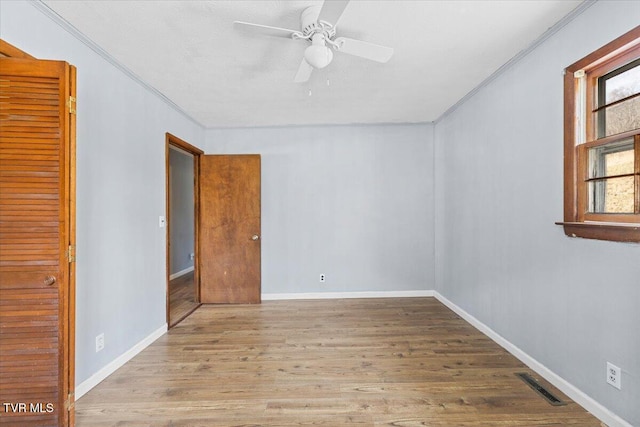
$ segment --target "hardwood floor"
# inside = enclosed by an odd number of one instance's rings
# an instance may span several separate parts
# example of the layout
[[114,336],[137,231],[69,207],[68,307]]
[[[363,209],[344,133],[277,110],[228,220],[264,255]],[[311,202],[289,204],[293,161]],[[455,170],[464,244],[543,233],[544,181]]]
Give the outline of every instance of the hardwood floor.
[[170,281],[169,285],[170,303],[170,308],[169,313],[170,319],[169,323],[171,327],[182,320],[194,310],[197,308],[198,304],[195,299],[194,278],[194,273],[193,271]]
[[76,426],[85,426],[332,426],[547,426],[574,425],[584,427],[602,425],[598,420],[547,383],[542,381],[559,398],[567,402],[566,406],[552,406],[513,374],[526,371],[541,379],[514,357],[433,298],[399,298],[348,300],[268,301],[260,305],[222,306],[203,306],[79,400],[76,404]]

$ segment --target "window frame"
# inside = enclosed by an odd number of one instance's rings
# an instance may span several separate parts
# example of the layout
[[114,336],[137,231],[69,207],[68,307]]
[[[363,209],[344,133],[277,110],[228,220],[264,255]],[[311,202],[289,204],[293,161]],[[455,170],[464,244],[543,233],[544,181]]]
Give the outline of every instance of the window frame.
[[[631,58],[631,62],[624,61],[626,65],[612,68],[611,65],[604,70],[612,69],[610,71],[603,73],[602,70],[591,70],[590,72],[599,75],[594,80],[598,82],[595,85],[598,91],[597,100],[597,109],[605,109],[613,106],[617,103],[626,102],[632,98],[628,97],[606,104],[606,81],[626,72],[627,71],[640,65],[640,52],[636,57],[636,59]],[[603,114],[597,117],[597,122],[594,123],[594,134],[592,140],[604,138],[607,135],[601,135],[599,131],[603,128],[606,128],[606,114]],[[633,58],[635,49],[639,48],[640,46],[635,47],[637,48],[631,50],[629,52]],[[633,97],[639,96],[640,94],[635,94]],[[590,117],[593,121],[593,116]]]
[[[598,79],[608,74],[640,57],[640,25],[566,68],[564,79],[564,221],[556,224],[563,225],[566,236],[603,240],[640,243],[640,194],[640,130],[635,130],[597,139],[597,123],[593,109],[597,108],[594,100],[597,95]],[[587,212],[588,200],[588,149],[624,139],[634,137],[635,164],[634,169],[634,199],[635,212],[627,214],[603,213],[591,213]]]

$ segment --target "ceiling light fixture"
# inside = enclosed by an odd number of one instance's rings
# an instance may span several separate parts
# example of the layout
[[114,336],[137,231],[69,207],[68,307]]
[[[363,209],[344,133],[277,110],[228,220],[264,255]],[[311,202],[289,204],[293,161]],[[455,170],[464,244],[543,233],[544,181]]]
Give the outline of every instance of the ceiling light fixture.
[[330,48],[326,46],[324,33],[315,33],[312,38],[312,45],[306,48],[304,55],[306,62],[313,67],[317,69],[321,69],[327,66],[333,60],[333,54]]

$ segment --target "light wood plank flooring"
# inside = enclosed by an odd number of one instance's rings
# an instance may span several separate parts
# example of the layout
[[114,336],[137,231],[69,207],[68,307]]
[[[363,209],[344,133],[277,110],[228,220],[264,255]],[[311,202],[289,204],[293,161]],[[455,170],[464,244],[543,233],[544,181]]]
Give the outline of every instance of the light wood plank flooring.
[[194,273],[193,271],[170,281],[169,285],[170,305],[169,315],[170,319],[169,324],[172,326],[182,320],[194,310],[198,305],[195,299]]
[[383,299],[292,301],[270,301],[251,306],[203,306],[79,400],[76,404],[76,426],[331,426],[386,426],[405,427],[428,426],[601,426],[600,422],[553,387],[548,388],[569,404],[553,407],[513,374],[517,372],[534,372],[433,298]]

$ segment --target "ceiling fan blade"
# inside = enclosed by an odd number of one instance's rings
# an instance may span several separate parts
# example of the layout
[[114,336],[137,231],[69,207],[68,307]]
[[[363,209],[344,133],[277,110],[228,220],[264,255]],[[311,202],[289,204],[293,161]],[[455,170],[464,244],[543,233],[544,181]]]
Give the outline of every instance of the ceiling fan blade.
[[325,0],[319,13],[318,17],[318,21],[325,21],[335,26],[336,26],[345,9],[349,3],[350,0]]
[[234,26],[248,31],[262,35],[266,35],[278,37],[292,38],[293,33],[299,33],[299,31],[269,26],[245,22],[239,21],[234,21]]
[[303,58],[298,70],[294,79],[294,82],[298,83],[302,83],[308,81],[311,75],[314,68],[306,62],[307,61]]
[[339,37],[334,40],[339,46],[338,51],[341,52],[352,55],[383,63],[386,63],[392,56],[394,52],[393,48],[378,45],[358,40],[343,37]]

